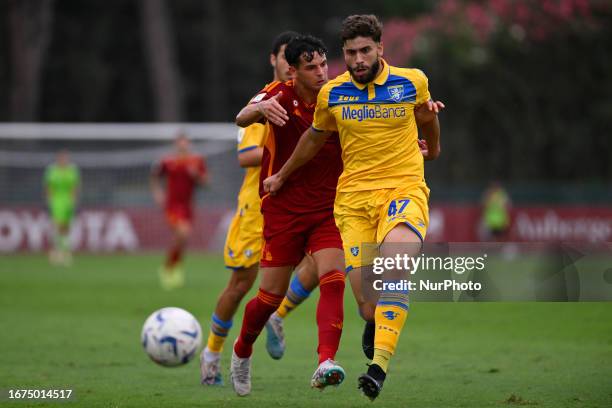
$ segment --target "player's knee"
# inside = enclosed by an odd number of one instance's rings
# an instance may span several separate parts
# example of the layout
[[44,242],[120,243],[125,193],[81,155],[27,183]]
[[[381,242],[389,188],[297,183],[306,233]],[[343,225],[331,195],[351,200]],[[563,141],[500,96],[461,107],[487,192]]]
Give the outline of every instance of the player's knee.
[[386,236],[383,243],[380,248],[380,253],[382,257],[394,257],[398,254],[405,254],[409,256],[417,256],[421,251],[423,245],[419,236],[407,226],[403,224],[399,224],[391,231]]
[[176,227],[175,232],[177,241],[181,243],[185,243],[187,240],[190,234],[191,230],[188,224],[181,223]]
[[420,237],[410,228],[404,224],[398,224],[387,234],[384,240],[384,243],[415,243],[419,244],[422,242]]
[[230,298],[233,303],[238,303],[245,297],[251,287],[240,283],[233,283],[228,286],[225,291],[225,295]]
[[248,292],[251,289],[254,282],[254,274],[250,273],[248,269],[243,271],[242,269],[234,272],[234,275],[230,281],[228,286],[228,290],[232,297],[236,298],[239,300],[243,298]]
[[297,272],[298,279],[301,285],[304,289],[308,291],[312,291],[319,283],[319,278],[317,272],[316,265],[315,268],[308,270],[309,269],[304,269]]
[[249,291],[252,287],[253,283],[253,281],[247,280],[242,280],[238,282],[237,283],[234,289],[235,292],[237,297],[243,298]]
[[310,273],[315,274],[317,270],[315,261],[312,255],[310,254],[306,254],[298,266],[298,269],[302,269]]

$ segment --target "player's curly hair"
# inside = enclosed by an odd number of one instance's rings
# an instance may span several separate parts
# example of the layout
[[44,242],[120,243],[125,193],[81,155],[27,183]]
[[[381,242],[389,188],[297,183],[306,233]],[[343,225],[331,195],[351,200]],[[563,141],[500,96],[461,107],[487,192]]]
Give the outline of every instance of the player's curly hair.
[[375,15],[351,15],[344,20],[341,27],[341,38],[343,43],[357,37],[362,37],[371,38],[376,42],[380,42],[382,34],[382,24]]
[[285,57],[289,65],[297,68],[300,63],[300,57],[304,54],[304,59],[309,62],[312,61],[315,52],[323,56],[327,54],[327,49],[322,40],[311,35],[299,35],[291,40],[287,45],[285,49]]

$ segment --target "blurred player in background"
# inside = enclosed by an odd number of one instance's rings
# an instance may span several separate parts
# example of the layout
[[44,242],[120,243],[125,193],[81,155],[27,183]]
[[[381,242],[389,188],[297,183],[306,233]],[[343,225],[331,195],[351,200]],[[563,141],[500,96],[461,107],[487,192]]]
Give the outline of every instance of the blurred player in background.
[[511,222],[510,210],[511,206],[511,201],[508,194],[502,186],[500,182],[494,181],[484,193],[482,201],[482,218],[481,223],[485,230],[484,240],[505,241]]
[[49,254],[50,263],[69,265],[72,260],[69,238],[70,228],[74,216],[80,188],[80,173],[78,167],[70,161],[69,153],[64,150],[59,152],[56,157],[56,161],[48,166],[44,175],[44,182],[46,193],[46,199],[51,218],[53,225],[53,246]]
[[[318,330],[318,366],[311,380],[311,386],[317,388],[340,384],[344,378],[344,371],[334,360],[339,344],[343,322],[344,260],[340,235],[333,218],[333,204],[338,176],[341,172],[340,145],[331,137],[317,157],[288,180],[286,188],[277,195],[267,195],[260,186],[262,201],[264,247],[262,252],[260,288],[256,296],[246,306],[240,334],[234,345],[230,371],[232,384],[238,395],[248,395],[251,390],[250,366],[254,343],[270,316],[280,305],[290,284],[291,272],[307,253],[311,253],[316,264],[320,283],[320,294],[316,315]],[[265,144],[262,162],[262,179],[278,170],[291,154],[302,133],[310,127],[318,92],[327,81],[326,48],[320,40],[310,36],[299,36],[290,41],[285,50],[285,56],[292,72],[292,80],[284,83],[273,82],[260,91],[237,116],[236,123],[240,126],[247,126],[266,119],[270,128]]]
[[[263,219],[260,206],[259,183],[263,147],[268,129],[263,123],[255,123],[239,130],[238,143],[238,159],[240,166],[246,169],[244,179],[238,197],[238,206],[228,231],[224,251],[225,266],[232,271],[227,286],[220,295],[211,320],[211,326],[207,344],[200,357],[201,381],[202,385],[222,385],[220,355],[227,336],[233,324],[233,317],[241,301],[251,288],[256,278],[261,254]],[[275,360],[282,357],[285,347],[282,319],[308,296],[318,282],[315,265],[310,256],[306,256],[297,268],[289,290],[279,309],[270,318],[266,325],[268,336],[266,346],[268,352]],[[289,66],[285,58],[285,47],[290,40],[299,34],[288,30],[278,35],[273,44],[270,56],[270,63],[273,69],[274,82],[290,80]]]
[[[371,243],[380,246],[380,255],[384,257],[413,256],[418,254],[428,226],[428,203],[429,191],[424,178],[424,160],[436,159],[440,151],[439,140],[440,133],[437,112],[445,106],[441,102],[431,102],[427,77],[420,70],[393,67],[383,60],[382,25],[374,15],[353,15],[344,20],[341,31],[344,56],[348,71],[325,85],[319,93],[312,126],[301,138],[293,154],[280,171],[264,181],[265,191],[277,192],[289,178],[319,152],[333,136],[334,132],[339,132],[344,170],[338,182],[334,211],[335,219],[342,235],[347,268],[355,296],[362,316],[367,323],[364,332],[362,346],[367,357],[372,360],[366,374],[360,375],[358,384],[366,396],[373,400],[379,395],[387,372],[389,361],[396,348],[401,331],[408,315],[408,293],[403,291],[382,291],[377,300],[365,298],[362,288],[362,266],[370,266],[373,259],[364,254],[364,244]],[[418,143],[419,132],[426,143]]]
[[[172,155],[166,157],[153,167],[151,174],[151,188],[155,202],[165,210],[165,215],[174,235],[173,240],[169,249],[164,263],[159,270],[160,285],[167,290],[184,286],[184,272],[181,266],[182,257],[192,228],[193,218],[193,193],[197,184],[203,185],[207,184],[207,173],[204,158],[192,152],[190,141],[184,132],[179,132],[174,141],[175,151]],[[166,179],[166,187],[162,187],[162,178]]]

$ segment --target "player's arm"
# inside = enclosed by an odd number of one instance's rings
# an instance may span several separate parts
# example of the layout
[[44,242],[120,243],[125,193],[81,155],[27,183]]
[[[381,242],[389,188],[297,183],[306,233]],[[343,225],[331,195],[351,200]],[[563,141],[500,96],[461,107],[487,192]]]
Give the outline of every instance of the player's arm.
[[238,153],[238,157],[239,165],[243,168],[260,166],[262,161],[263,153],[263,147],[254,147],[254,148],[244,151]]
[[206,163],[203,157],[200,157],[195,168],[195,174],[192,175],[197,183],[204,187],[207,187],[209,179],[208,174]]
[[441,148],[440,147],[440,127],[438,117],[438,113],[446,107],[442,102],[430,100],[415,107],[414,113],[417,126],[420,134],[426,142],[425,149],[421,144],[420,146],[425,160],[434,160],[439,156]]
[[263,183],[264,187],[264,191],[274,194],[280,189],[287,178],[296,170],[312,159],[324,145],[328,137],[332,135],[333,131],[321,131],[315,130],[312,126],[302,134],[291,156],[277,173],[265,179]]
[[197,178],[197,181],[201,186],[206,187],[208,186],[208,174],[206,173],[202,173],[204,174],[199,174]]
[[165,199],[165,193],[162,187],[161,182],[162,174],[161,167],[164,165],[157,165],[153,167],[153,168],[150,174],[150,187],[155,203],[160,206],[163,206]]
[[[281,91],[269,99],[256,102],[252,102],[247,105],[240,111],[236,117],[235,123],[241,127],[246,127],[252,124],[260,122],[265,119],[278,126],[283,126],[289,118],[286,111],[279,102],[279,98],[283,95]],[[257,96],[253,99],[253,100],[257,99]]]

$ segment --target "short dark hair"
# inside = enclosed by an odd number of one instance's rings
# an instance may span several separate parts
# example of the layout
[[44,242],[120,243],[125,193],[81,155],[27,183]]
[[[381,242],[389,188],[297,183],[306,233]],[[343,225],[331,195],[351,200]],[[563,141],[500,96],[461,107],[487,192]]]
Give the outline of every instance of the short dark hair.
[[327,49],[322,40],[311,35],[299,35],[290,41],[285,49],[285,57],[290,66],[298,67],[300,63],[300,57],[305,54],[304,59],[309,62],[312,61],[315,52],[321,55],[327,55]]
[[294,31],[284,31],[277,36],[273,42],[272,47],[271,54],[278,56],[279,53],[282,46],[288,44],[291,40],[300,35]]
[[343,43],[357,37],[367,37],[371,38],[376,42],[380,42],[382,34],[382,24],[375,15],[351,15],[343,21],[341,29],[341,38]]

